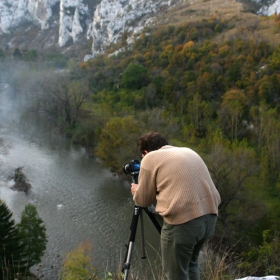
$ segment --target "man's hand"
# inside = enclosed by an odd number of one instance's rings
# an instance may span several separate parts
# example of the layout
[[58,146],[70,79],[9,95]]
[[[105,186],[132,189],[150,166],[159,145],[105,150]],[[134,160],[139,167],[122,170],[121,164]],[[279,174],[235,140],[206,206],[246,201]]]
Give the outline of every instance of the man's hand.
[[133,197],[138,187],[138,184],[132,183],[131,184],[131,192]]

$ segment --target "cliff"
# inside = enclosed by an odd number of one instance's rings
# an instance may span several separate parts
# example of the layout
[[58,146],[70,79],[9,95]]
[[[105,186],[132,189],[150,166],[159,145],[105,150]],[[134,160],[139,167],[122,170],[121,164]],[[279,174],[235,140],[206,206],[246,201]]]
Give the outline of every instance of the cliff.
[[[33,48],[41,50],[56,48],[63,52],[76,46],[87,45],[87,53],[85,57],[86,60],[104,51],[109,44],[116,43],[121,39],[123,34],[126,33],[126,39],[128,44],[132,42],[137,34],[142,31],[145,26],[157,24],[160,16],[164,16],[166,12],[183,3],[186,6],[190,7],[199,5],[203,8],[205,12],[213,12],[217,1],[184,0],[103,0],[99,1],[81,0],[0,0],[0,47],[5,48]],[[268,1],[269,5],[259,4],[259,13],[266,14],[278,13],[278,8],[280,0],[275,1]],[[223,1],[223,5],[241,5],[239,1],[232,0]],[[191,18],[193,15],[189,13],[184,18]],[[188,9],[194,11],[198,7]],[[91,46],[88,47],[89,42]]]

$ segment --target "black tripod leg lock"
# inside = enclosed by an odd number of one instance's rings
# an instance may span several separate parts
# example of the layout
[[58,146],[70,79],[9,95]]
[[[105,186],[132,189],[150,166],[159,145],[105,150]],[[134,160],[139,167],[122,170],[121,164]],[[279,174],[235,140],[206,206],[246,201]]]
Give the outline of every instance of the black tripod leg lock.
[[124,263],[123,268],[125,270],[130,268],[130,263]]

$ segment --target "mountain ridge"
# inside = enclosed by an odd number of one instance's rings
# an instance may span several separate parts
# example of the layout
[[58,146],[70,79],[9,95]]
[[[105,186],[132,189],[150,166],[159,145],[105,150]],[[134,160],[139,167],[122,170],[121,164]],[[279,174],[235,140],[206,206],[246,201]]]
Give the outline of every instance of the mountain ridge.
[[[93,2],[85,0],[43,0],[39,1],[33,0],[0,0],[0,48],[11,49],[17,48],[24,49],[34,48],[43,51],[55,50],[64,53],[71,53],[83,59],[87,60],[103,53],[108,45],[115,44],[122,39],[123,34],[127,34],[127,43],[129,44],[144,30],[145,26],[152,26],[157,27],[203,19],[215,16],[227,19],[237,17],[236,26],[240,25],[238,21],[246,20],[246,24],[251,21],[255,21],[261,18],[259,14],[246,11],[248,6],[243,2],[232,0],[223,1],[219,0],[167,0],[163,1],[157,0],[120,0]],[[277,13],[278,6],[280,1],[270,1],[270,5],[260,5],[259,13],[267,15],[273,12]]]

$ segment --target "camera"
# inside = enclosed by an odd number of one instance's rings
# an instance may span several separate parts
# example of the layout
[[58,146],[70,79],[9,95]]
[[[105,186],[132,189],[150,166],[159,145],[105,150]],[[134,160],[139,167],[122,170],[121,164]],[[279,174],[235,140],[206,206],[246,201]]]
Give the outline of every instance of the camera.
[[129,163],[124,165],[123,168],[123,172],[126,174],[137,175],[139,174],[140,166],[140,161],[139,161],[135,159],[134,159],[129,162]]

